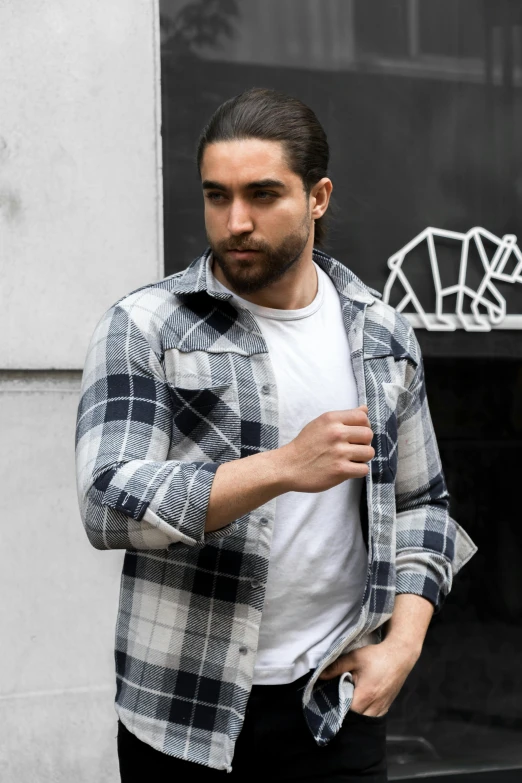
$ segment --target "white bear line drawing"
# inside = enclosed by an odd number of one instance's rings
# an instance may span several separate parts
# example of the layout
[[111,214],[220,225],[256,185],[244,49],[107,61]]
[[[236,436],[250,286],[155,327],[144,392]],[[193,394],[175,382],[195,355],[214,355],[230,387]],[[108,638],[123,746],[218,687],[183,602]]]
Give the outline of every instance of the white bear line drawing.
[[[506,316],[506,302],[494,282],[522,283],[522,254],[515,235],[507,234],[500,238],[481,227],[475,227],[464,233],[428,227],[387,260],[391,271],[384,288],[383,301],[388,303],[393,285],[398,282],[404,287],[405,295],[395,309],[400,312],[410,304],[415,308],[416,313],[404,313],[415,328],[425,328],[431,331],[451,331],[460,328],[470,331],[486,332],[493,328],[510,329],[522,329],[522,314]],[[418,299],[402,268],[403,262],[409,252],[426,240],[436,297],[435,313],[426,313]],[[458,281],[456,285],[443,288],[441,284],[435,241],[437,237],[458,240],[462,242]],[[473,290],[466,283],[469,248],[474,241],[485,274],[477,290]],[[444,298],[457,293],[455,313],[443,313]],[[487,239],[496,246],[493,256],[489,259],[482,240]],[[514,268],[510,274],[503,272],[512,254],[515,258]],[[471,297],[471,313],[463,313],[465,296]],[[478,310],[482,306],[486,312]]]

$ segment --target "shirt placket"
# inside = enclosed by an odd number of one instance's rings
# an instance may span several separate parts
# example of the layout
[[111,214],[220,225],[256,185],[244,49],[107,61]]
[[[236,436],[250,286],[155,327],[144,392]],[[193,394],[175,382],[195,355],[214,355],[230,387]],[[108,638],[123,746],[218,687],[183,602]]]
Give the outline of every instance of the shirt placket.
[[[278,396],[275,375],[266,344],[256,320],[250,311],[235,305],[238,310],[238,326],[252,336],[252,349],[256,351],[249,356],[249,369],[253,375],[249,383],[238,388],[241,417],[243,421],[246,398],[256,395],[260,413],[260,434],[259,451],[269,451],[278,447]],[[264,601],[275,515],[276,498],[249,512],[246,550],[251,554],[256,554],[257,568],[244,576],[253,592],[252,605],[261,610]],[[239,657],[239,672],[242,687],[250,690],[252,683],[259,636],[259,624],[245,623],[244,618],[239,618],[235,639],[242,639],[238,649]],[[264,351],[258,349],[264,347]]]
[[[307,705],[312,697],[314,686],[322,672],[332,663],[351,645],[355,645],[365,632],[369,613],[367,600],[373,555],[372,532],[372,475],[370,469],[365,479],[366,483],[368,511],[368,562],[365,586],[358,623],[349,635],[340,640],[336,645],[319,664],[303,692],[303,706]],[[364,364],[364,328],[367,303],[348,298],[341,294],[341,300],[344,323],[349,342],[352,364],[356,383],[359,405],[367,404],[367,391]]]

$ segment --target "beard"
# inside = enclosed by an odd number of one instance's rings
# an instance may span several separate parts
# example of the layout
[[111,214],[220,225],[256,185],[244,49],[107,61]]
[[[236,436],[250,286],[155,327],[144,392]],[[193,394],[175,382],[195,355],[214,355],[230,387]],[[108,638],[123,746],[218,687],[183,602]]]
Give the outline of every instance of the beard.
[[[299,260],[308,241],[311,228],[307,214],[300,228],[293,233],[286,236],[279,245],[273,246],[263,241],[250,239],[248,235],[243,238],[239,237],[214,243],[207,237],[213,253],[213,257],[231,288],[237,294],[252,294],[261,290],[279,279]],[[231,250],[245,251],[250,250],[257,251],[256,255],[249,259],[227,259],[227,252]]]

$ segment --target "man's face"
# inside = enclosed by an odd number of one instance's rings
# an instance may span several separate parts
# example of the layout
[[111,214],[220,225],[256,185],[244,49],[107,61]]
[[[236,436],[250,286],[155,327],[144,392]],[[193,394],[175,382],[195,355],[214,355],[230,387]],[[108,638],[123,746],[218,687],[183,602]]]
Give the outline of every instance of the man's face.
[[298,261],[309,239],[312,223],[310,200],[305,192],[301,178],[289,169],[281,142],[247,139],[213,143],[206,147],[201,164],[201,173],[205,202],[205,222],[208,240],[213,256],[231,287],[239,294],[251,294],[276,281]]

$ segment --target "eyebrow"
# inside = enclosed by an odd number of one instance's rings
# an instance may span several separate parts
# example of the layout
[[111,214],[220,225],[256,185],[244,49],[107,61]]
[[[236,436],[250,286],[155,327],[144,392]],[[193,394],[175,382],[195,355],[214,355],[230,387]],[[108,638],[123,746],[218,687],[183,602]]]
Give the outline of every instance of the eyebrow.
[[[251,182],[246,185],[246,189],[273,188],[285,188],[285,184],[281,181],[274,179],[264,179],[257,181]],[[229,189],[223,184],[215,181],[205,180],[201,183],[204,190],[217,190],[226,191]]]

